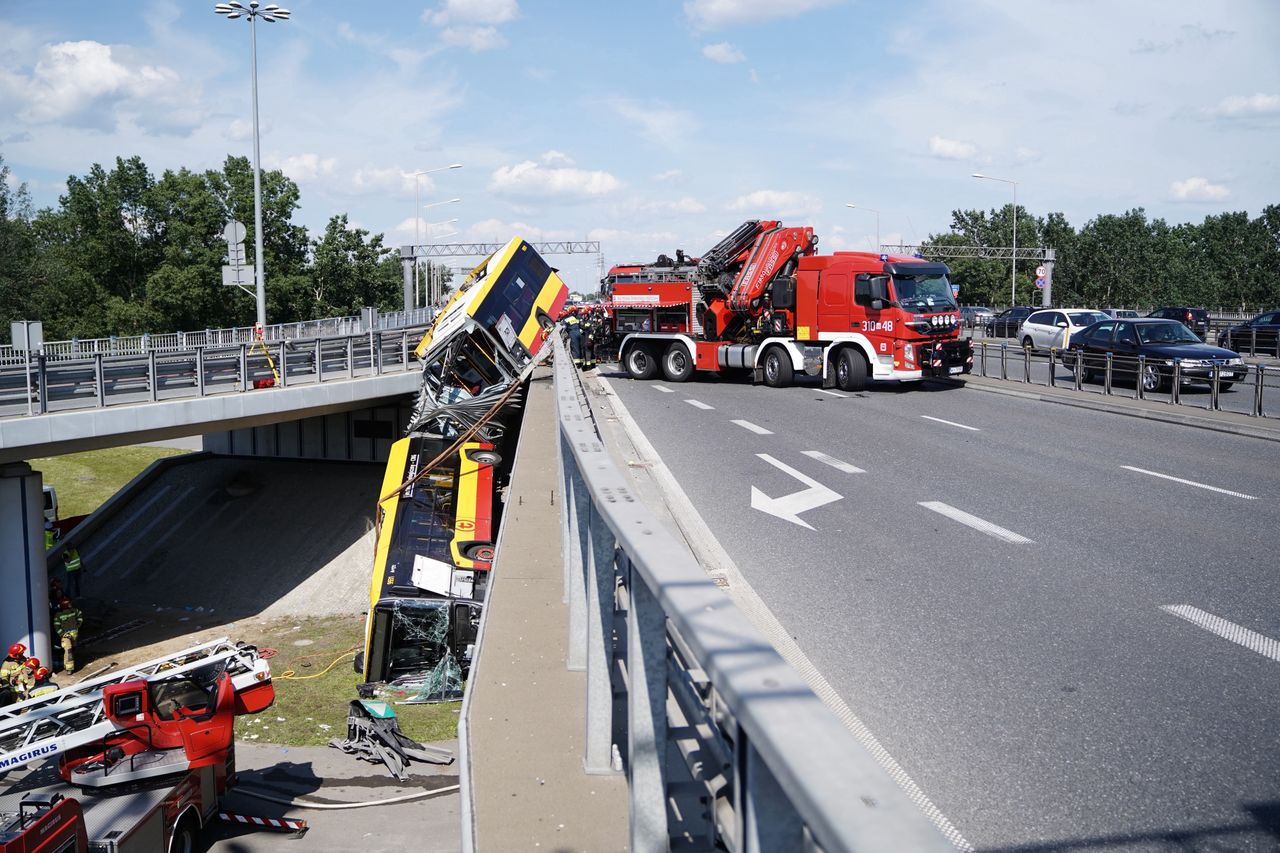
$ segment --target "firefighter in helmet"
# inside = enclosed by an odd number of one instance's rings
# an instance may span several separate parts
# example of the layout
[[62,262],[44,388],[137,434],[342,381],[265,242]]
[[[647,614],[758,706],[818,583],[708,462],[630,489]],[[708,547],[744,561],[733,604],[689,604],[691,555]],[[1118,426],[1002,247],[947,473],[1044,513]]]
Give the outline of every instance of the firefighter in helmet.
[[50,670],[46,667],[41,666],[34,671],[34,682],[29,693],[29,698],[34,698],[52,693],[57,691],[60,687],[52,679]]
[[570,308],[570,312],[564,321],[568,331],[571,356],[575,365],[581,367],[583,360],[583,327],[574,310]]
[[8,655],[0,666],[0,706],[7,705],[13,702],[17,697],[15,686],[15,680],[26,659],[26,646],[21,643],[14,643],[9,647]]
[[18,671],[14,678],[14,691],[20,701],[29,698],[36,681],[35,672],[41,668],[41,662],[36,657],[28,657]]
[[64,596],[58,603],[58,609],[53,618],[53,626],[64,652],[63,659],[63,668],[68,674],[73,673],[75,669],[74,648],[78,635],[79,630],[83,623],[83,614],[73,603],[69,597]]

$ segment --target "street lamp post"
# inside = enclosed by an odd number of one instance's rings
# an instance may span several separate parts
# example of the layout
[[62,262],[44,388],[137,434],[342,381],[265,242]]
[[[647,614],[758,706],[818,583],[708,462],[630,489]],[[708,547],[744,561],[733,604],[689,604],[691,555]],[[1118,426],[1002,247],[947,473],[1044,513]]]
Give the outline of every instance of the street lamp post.
[[[463,164],[458,163],[424,170],[418,170],[412,173],[415,179],[415,246],[421,242],[420,228],[421,220],[420,185],[420,176],[430,173],[461,168]],[[406,282],[404,297],[404,310],[408,311],[416,306],[418,294],[418,265],[415,258],[411,294],[409,286]],[[461,200],[456,198],[443,202],[438,202],[426,205],[429,207],[441,204],[455,203]]]
[[846,203],[846,207],[853,209],[858,209],[873,212],[876,217],[876,252],[880,252],[880,211],[868,207],[855,205],[851,203]]
[[996,181],[1011,184],[1013,192],[1013,234],[1011,284],[1011,307],[1016,305],[1016,265],[1017,243],[1017,205],[1016,198],[1017,182],[1010,179],[988,176],[981,173],[973,173],[971,177]]
[[[425,305],[430,308],[433,305],[436,298],[435,289],[435,276],[436,268],[434,264],[428,267],[428,278],[427,287],[425,291]],[[432,223],[425,223],[426,235],[427,242],[430,242],[432,238],[432,228],[435,226],[450,225],[459,221],[456,217],[448,220]],[[454,203],[460,199],[453,199]]]
[[254,193],[256,306],[258,327],[266,328],[266,313],[261,198],[258,94],[256,66],[256,20],[260,18],[269,23],[288,20],[291,13],[275,4],[263,6],[256,0],[252,0],[246,5],[233,0],[229,2],[216,4],[214,12],[233,20],[244,16],[250,24],[251,38],[251,56]]

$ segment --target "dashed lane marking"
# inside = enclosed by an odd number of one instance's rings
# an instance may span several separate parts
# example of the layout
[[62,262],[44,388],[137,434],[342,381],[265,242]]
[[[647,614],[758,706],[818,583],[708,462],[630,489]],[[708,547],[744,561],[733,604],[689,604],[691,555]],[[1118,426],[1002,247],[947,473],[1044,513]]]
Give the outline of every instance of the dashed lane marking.
[[865,473],[864,469],[859,468],[851,464],[830,456],[820,451],[812,450],[802,451],[802,454],[832,467],[842,472],[852,474]]
[[847,398],[848,395],[824,389],[815,389],[820,393],[840,398]]
[[1248,500],[1257,500],[1255,496],[1229,490],[1197,482],[1128,465],[1120,466],[1127,470],[1192,486],[1199,488]]
[[656,390],[663,393],[674,393],[673,389],[671,389],[661,385],[653,385],[652,387]]
[[1280,662],[1280,641],[1266,636],[1190,605],[1162,605],[1162,610],[1179,617],[1209,632],[1246,648],[1274,661]]
[[749,431],[759,435],[770,435],[774,434],[772,431],[748,421],[734,419],[731,422]]
[[971,431],[982,431],[978,428],[974,427],[935,417],[926,415],[921,415],[922,418],[963,429]]
[[918,502],[920,506],[950,518],[960,523],[991,536],[1013,544],[1032,544],[1032,540],[966,512],[941,502],[935,501]]
[[694,399],[686,399],[685,402],[699,409],[706,410],[713,410],[714,407]]

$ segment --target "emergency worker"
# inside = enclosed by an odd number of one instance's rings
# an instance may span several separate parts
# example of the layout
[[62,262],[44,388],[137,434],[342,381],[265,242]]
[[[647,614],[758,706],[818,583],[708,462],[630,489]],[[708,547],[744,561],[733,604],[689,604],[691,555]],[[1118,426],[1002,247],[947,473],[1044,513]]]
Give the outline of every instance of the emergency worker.
[[52,680],[50,670],[43,666],[34,671],[34,681],[28,698],[34,698],[56,692],[60,687]]
[[23,643],[14,643],[9,647],[8,655],[0,666],[0,684],[12,687],[15,682],[15,678],[27,659],[25,654],[26,648]]
[[565,320],[568,332],[571,355],[575,366],[581,366],[583,358],[583,330],[577,315],[571,314]]
[[78,598],[81,594],[82,559],[76,547],[70,546],[64,553],[64,567],[66,578],[66,591],[68,595]]
[[24,662],[14,677],[14,691],[19,701],[25,700],[30,697],[30,692],[35,683],[35,672],[42,667],[38,658],[29,657]]
[[51,550],[54,546],[58,535],[53,526],[52,521],[46,519],[44,525],[44,539],[46,551]]
[[64,671],[69,674],[75,671],[74,648],[83,620],[83,613],[74,606],[72,600],[64,596],[58,603],[58,610],[54,616],[53,623],[54,630],[58,637],[64,653],[63,660]]
[[589,311],[583,319],[582,326],[584,340],[582,369],[590,369],[594,367],[596,362],[596,348],[599,331],[599,325],[597,316],[593,311]]

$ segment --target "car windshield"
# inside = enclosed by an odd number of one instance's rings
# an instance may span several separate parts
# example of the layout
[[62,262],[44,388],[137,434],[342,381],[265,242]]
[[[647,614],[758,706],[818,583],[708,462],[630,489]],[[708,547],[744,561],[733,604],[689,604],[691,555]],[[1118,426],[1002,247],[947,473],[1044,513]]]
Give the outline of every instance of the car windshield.
[[957,309],[951,290],[950,283],[946,275],[894,275],[893,280],[894,292],[898,302],[902,307],[915,313],[929,313]]
[[1189,329],[1180,322],[1169,322],[1167,323],[1154,323],[1136,324],[1140,340],[1144,343],[1201,343],[1200,339]]
[[1090,325],[1094,323],[1109,319],[1106,315],[1100,312],[1074,312],[1068,314],[1070,321],[1073,326],[1082,327]]

